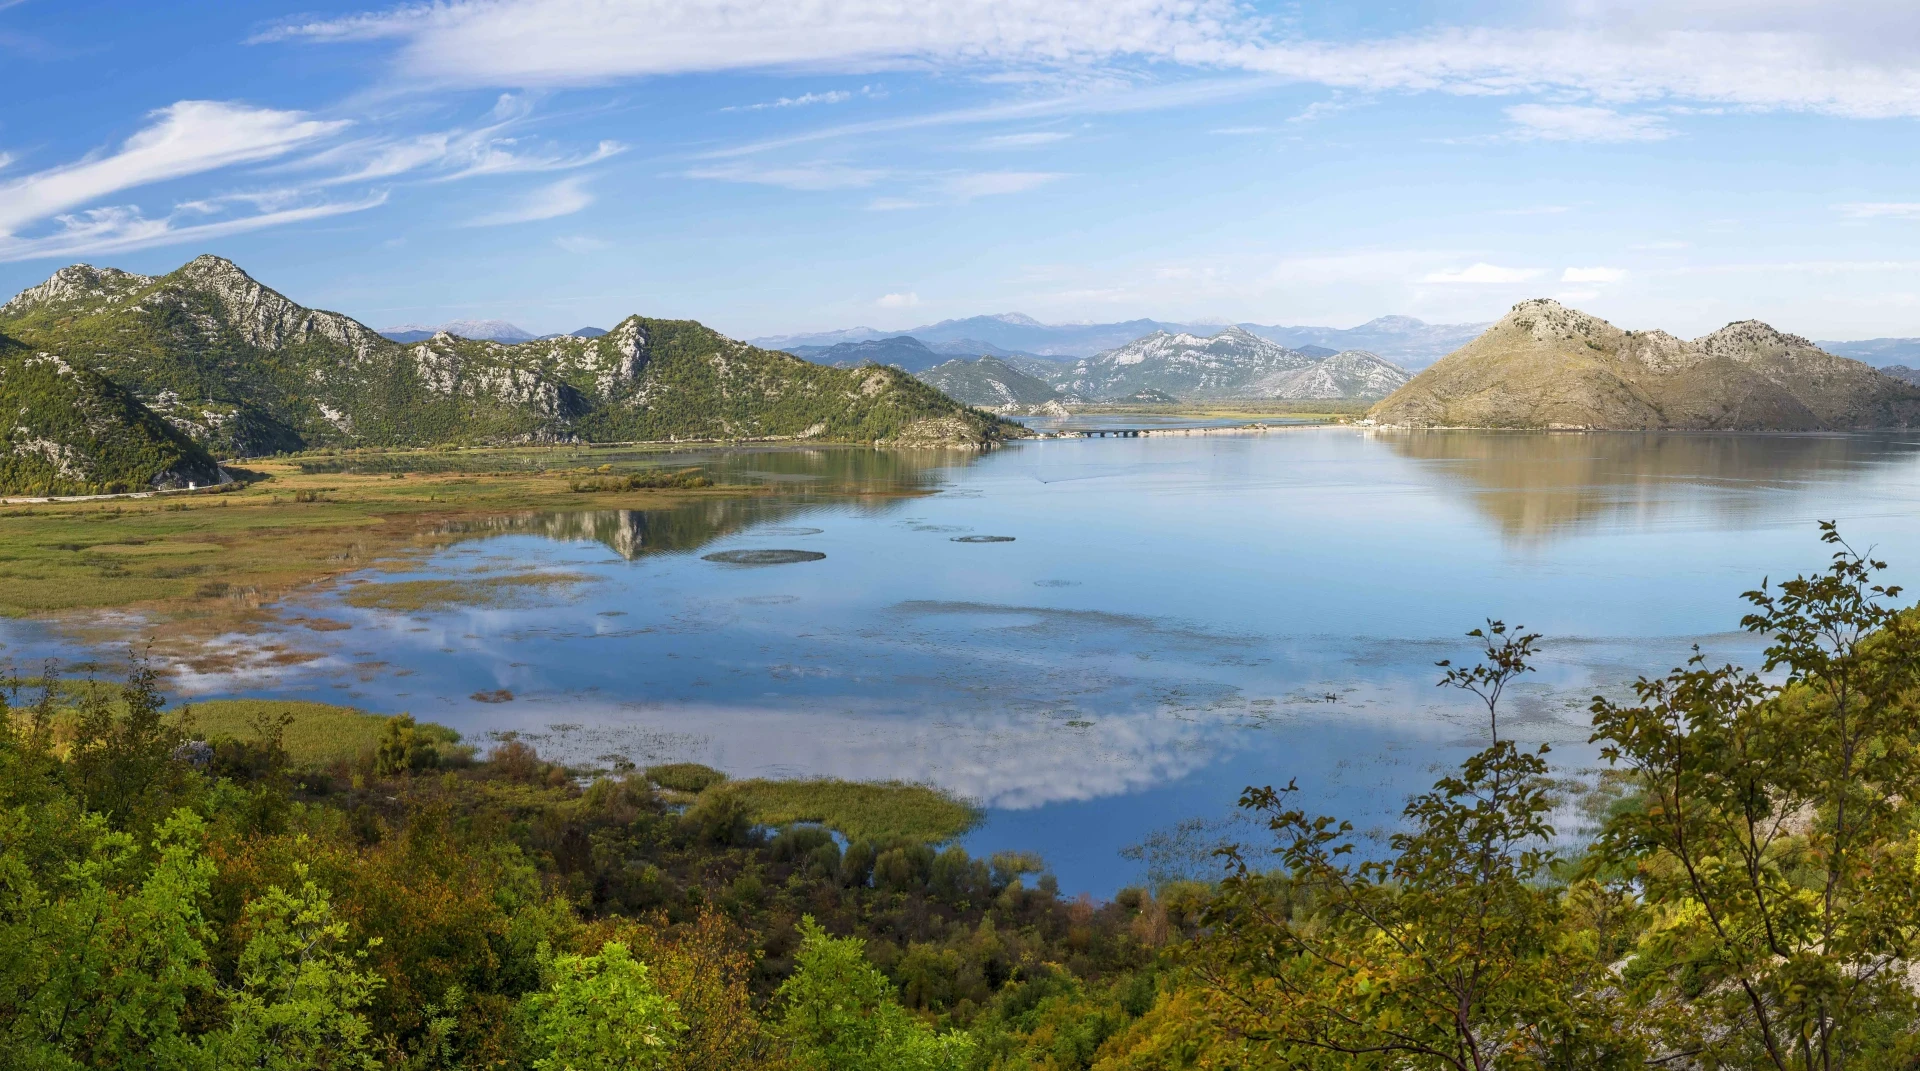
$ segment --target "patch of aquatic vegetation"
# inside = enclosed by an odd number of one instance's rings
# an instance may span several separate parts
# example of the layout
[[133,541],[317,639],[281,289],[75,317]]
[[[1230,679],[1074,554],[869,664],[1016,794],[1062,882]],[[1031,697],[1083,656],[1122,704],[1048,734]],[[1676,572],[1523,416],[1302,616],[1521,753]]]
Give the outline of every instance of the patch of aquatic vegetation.
[[751,566],[786,564],[823,560],[826,556],[823,552],[789,549],[747,549],[718,552],[702,556],[702,560],[716,563]]
[[754,822],[774,827],[800,822],[815,822],[841,833],[852,840],[868,840],[880,843],[902,839],[930,843],[953,839],[970,830],[982,817],[980,809],[939,789],[925,785],[896,782],[856,782],[828,779],[781,781],[756,779],[729,783],[707,791],[723,791],[744,802]]
[[606,471],[571,480],[568,487],[575,492],[611,492],[647,489],[696,489],[711,486],[712,482],[698,466],[671,472],[657,469],[621,475],[611,474],[611,466],[602,466]]
[[[185,730],[208,740],[258,741],[279,727],[281,744],[294,767],[321,768],[340,762],[371,762],[389,718],[354,708],[316,702],[243,698],[200,701],[183,707],[172,718]],[[449,727],[421,721],[413,728],[446,757],[465,756],[470,750],[459,745],[460,734]]]
[[646,767],[647,779],[690,804],[698,817],[735,812],[754,824],[775,828],[814,823],[840,833],[851,841],[936,843],[956,838],[976,825],[983,815],[977,807],[933,786],[895,781],[857,782],[829,778],[731,781],[723,772],[698,763],[680,762]]
[[727,780],[725,773],[699,763],[681,762],[646,767],[645,773],[649,780],[663,788],[685,793],[696,794]]
[[520,605],[537,592],[591,582],[594,578],[583,574],[567,572],[528,572],[489,577],[429,579],[371,583],[355,586],[342,598],[346,604],[359,608],[406,612],[438,610],[459,606],[502,608]]

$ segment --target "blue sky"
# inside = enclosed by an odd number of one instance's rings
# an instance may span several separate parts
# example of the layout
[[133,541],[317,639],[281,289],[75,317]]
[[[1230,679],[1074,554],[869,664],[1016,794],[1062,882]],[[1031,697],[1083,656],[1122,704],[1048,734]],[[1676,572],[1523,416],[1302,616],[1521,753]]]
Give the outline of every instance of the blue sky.
[[628,313],[697,318],[738,337],[869,324],[883,329],[1013,309],[1050,321],[1135,318],[1348,326],[1390,312],[1441,322],[1493,319],[1519,298],[1553,295],[1621,324],[1695,335],[1750,316],[1814,338],[1920,335],[1920,4],[1882,0],[1544,0],[1536,3],[1238,4],[1213,0],[443,0],[433,4],[0,0],[0,291],[12,292],[75,260],[159,273],[205,251],[228,256],[288,295],[377,325],[497,316],[539,332],[609,324]]

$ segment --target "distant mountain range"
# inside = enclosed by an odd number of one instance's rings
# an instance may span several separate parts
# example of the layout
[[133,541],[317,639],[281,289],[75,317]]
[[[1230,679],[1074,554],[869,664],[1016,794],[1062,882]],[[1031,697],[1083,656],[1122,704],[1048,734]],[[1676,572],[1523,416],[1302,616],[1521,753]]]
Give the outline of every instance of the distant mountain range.
[[938,353],[994,356],[1025,355],[1063,359],[1085,357],[1122,346],[1155,332],[1212,336],[1230,325],[1309,356],[1328,356],[1346,350],[1366,350],[1404,367],[1422,367],[1473,339],[1487,324],[1432,325],[1410,317],[1384,316],[1350,329],[1304,326],[1296,327],[1253,324],[1191,324],[1142,319],[1110,323],[1049,325],[1018,313],[943,321],[901,332],[884,332],[867,327],[809,334],[770,336],[752,340],[753,344],[792,352],[885,338],[913,337]]
[[454,320],[435,326],[406,324],[380,329],[379,334],[395,342],[406,343],[420,342],[442,333],[464,338],[513,344],[540,339],[548,339],[568,337],[593,338],[606,334],[606,330],[592,327],[584,327],[562,334],[534,335],[509,322],[501,320]]
[[[0,406],[10,391],[23,391],[0,449],[0,492],[65,480],[64,487],[207,478],[207,452],[239,457],[316,446],[771,438],[925,444],[988,442],[1022,430],[958,404],[892,368],[830,369],[726,338],[696,322],[629,316],[609,332],[506,344],[440,332],[408,345],[394,342],[344,315],[301,307],[221,257],[205,256],[158,277],[73,264],[0,306],[0,355],[24,354],[20,378],[0,371]],[[91,415],[75,421],[53,411],[60,407]]]
[[1374,354],[1354,349],[1320,357],[1291,349],[1239,327],[1227,327],[1207,337],[1191,333],[1159,331],[1074,363],[1049,382],[1071,397],[1090,400],[1121,399],[1144,392],[1154,392],[1182,400],[1383,398],[1409,379],[1409,373]]
[[1920,364],[1920,338],[1878,338],[1852,341],[1818,341],[1813,343],[1827,352],[1860,361],[1877,367]]
[[1739,430],[1811,431],[1920,427],[1920,388],[1757,321],[1738,322],[1689,342],[1660,331],[1623,331],[1605,321],[1546,299],[1521,302],[1479,337],[1426,370],[1376,406],[1368,416],[1380,425],[1519,428]]

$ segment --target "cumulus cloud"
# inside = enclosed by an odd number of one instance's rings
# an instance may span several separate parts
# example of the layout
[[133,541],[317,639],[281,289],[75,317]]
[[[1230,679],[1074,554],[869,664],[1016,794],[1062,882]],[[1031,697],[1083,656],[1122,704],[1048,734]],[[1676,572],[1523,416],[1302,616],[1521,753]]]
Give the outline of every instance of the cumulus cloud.
[[1505,115],[1516,124],[1515,137],[1556,141],[1618,142],[1664,140],[1674,133],[1659,115],[1623,114],[1608,108],[1572,105],[1526,104],[1504,108]]
[[506,225],[557,218],[578,212],[593,203],[593,195],[585,189],[586,176],[574,176],[540,187],[521,196],[512,205],[496,212],[483,215],[467,222],[467,226],[477,227]]
[[1448,284],[1507,284],[1523,282],[1534,278],[1540,274],[1539,270],[1503,267],[1481,262],[1460,270],[1431,272],[1422,277],[1422,282]]
[[1559,281],[1570,283],[1610,283],[1617,282],[1625,278],[1627,274],[1626,270],[1603,267],[1591,267],[1587,268],[1567,267],[1562,274]]
[[920,297],[914,292],[908,291],[886,294],[876,300],[875,305],[879,307],[891,309],[917,306],[920,302]]

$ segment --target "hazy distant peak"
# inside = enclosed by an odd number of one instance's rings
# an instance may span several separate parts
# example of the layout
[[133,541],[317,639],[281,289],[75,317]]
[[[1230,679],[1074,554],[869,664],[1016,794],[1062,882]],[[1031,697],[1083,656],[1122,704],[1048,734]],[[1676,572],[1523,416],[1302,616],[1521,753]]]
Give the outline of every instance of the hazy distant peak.
[[478,320],[453,320],[436,325],[405,324],[382,329],[380,333],[397,341],[411,342],[442,333],[469,339],[510,343],[516,343],[534,340],[536,336],[507,321],[494,319]]
[[991,319],[1018,326],[1038,327],[1045,326],[1042,322],[1022,313],[1013,312],[991,315]]

